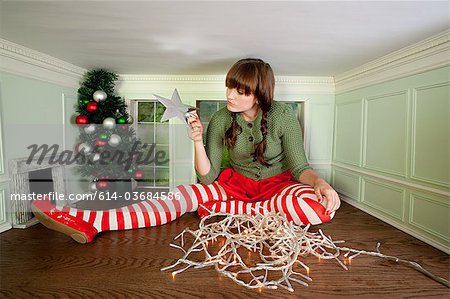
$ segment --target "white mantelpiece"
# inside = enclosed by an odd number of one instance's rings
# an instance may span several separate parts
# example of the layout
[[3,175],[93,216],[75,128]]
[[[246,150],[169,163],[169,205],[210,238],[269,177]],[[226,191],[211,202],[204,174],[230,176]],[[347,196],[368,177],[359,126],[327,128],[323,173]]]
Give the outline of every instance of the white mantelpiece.
[[[64,194],[66,190],[64,178],[64,166],[57,164],[49,164],[50,157],[46,157],[41,161],[34,159],[28,162],[28,158],[18,158],[9,160],[9,171],[11,179],[10,184],[10,194],[15,194],[26,195],[30,194],[30,190],[29,173],[34,171],[46,169],[51,169],[53,185],[53,190],[55,193]],[[25,228],[35,224],[37,221],[31,211],[31,200],[13,200],[11,202],[12,224],[14,228]],[[57,201],[57,205],[63,205],[63,201]]]

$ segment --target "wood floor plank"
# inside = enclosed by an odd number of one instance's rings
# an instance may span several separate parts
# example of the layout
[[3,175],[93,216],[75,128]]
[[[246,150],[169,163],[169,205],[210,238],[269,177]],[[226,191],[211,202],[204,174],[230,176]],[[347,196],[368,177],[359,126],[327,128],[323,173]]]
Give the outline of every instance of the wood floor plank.
[[[199,219],[195,213],[190,213],[175,221],[160,227],[114,232],[104,232],[92,243],[81,245],[64,235],[47,229],[39,224],[26,230],[12,229],[0,235],[0,298],[84,298],[88,297],[103,298],[126,297],[163,298],[346,298],[450,298],[450,293],[448,288],[407,267],[373,257],[361,256],[354,259],[347,272],[334,262],[319,260],[313,257],[306,257],[304,262],[310,266],[312,281],[308,287],[296,285],[294,294],[284,290],[248,290],[217,274],[213,268],[187,271],[179,274],[173,279],[170,272],[160,272],[161,268],[170,265],[180,257],[180,251],[169,246],[174,236],[187,227],[196,228]],[[382,253],[417,262],[435,274],[448,279],[450,274],[450,259],[448,255],[349,205],[344,203],[332,222],[320,226],[324,233],[332,236],[334,240],[346,240],[345,245],[356,249],[375,250],[377,242],[381,243],[380,249]]]

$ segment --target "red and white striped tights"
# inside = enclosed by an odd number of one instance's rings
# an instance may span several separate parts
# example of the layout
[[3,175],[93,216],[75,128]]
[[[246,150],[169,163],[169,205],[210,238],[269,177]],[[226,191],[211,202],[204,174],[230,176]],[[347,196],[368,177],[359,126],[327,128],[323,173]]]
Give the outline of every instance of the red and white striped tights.
[[[223,188],[216,181],[209,185],[199,184],[177,186],[172,192],[174,196],[174,200],[153,199],[139,202],[120,208],[100,211],[92,210],[81,210],[73,208],[64,207],[58,210],[65,212],[94,226],[99,231],[122,230],[155,226],[161,225],[176,219],[185,213],[196,211],[202,216],[208,215],[208,211],[219,212],[242,213],[255,214],[254,209],[264,213],[264,209],[268,211],[275,211],[286,215],[288,220],[300,225],[312,224],[314,225],[329,221],[334,216],[334,212],[329,215],[325,214],[326,201],[319,203],[312,187],[300,184],[290,185],[267,200],[256,202],[247,202],[229,199]],[[199,206],[203,204],[205,208]]]

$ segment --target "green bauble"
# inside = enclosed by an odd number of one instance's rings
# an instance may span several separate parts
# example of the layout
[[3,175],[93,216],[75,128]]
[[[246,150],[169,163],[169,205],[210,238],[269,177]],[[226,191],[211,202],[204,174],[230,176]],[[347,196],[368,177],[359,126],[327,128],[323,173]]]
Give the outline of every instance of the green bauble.
[[109,139],[109,135],[105,133],[103,133],[99,135],[99,138],[102,140],[108,140]]

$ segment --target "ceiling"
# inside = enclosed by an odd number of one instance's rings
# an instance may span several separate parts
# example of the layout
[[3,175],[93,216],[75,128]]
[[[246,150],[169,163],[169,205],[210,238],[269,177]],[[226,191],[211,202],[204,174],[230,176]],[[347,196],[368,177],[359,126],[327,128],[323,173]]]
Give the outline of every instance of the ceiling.
[[251,2],[235,1],[134,1],[0,1],[0,37],[7,40],[44,53],[86,69],[104,67],[120,74],[183,74],[187,75],[224,74],[237,59],[245,57],[259,57],[270,63],[277,75],[318,76],[333,76],[353,68],[448,29],[450,14],[449,1],[423,1],[419,2],[403,1],[355,1],[351,2],[335,1],[328,2],[318,1],[255,1]]

